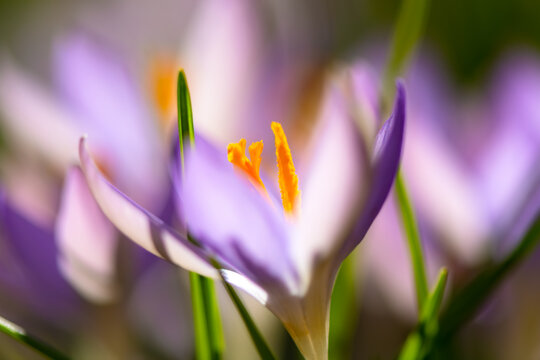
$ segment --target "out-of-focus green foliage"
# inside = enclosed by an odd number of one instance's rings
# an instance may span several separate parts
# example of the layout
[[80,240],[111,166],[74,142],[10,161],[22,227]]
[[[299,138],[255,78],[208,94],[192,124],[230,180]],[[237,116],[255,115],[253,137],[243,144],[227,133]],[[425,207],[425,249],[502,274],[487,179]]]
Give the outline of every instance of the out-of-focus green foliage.
[[[443,58],[452,70],[457,80],[468,83],[481,80],[486,71],[497,56],[509,46],[516,46],[525,45],[540,49],[540,2],[532,0],[518,0],[514,1],[496,0],[441,0],[432,2],[430,6],[429,15],[423,40],[443,54]],[[362,20],[364,31],[363,37],[368,38],[373,34],[387,33],[391,27],[399,9],[400,2],[391,0],[366,1],[367,8],[362,14]]]

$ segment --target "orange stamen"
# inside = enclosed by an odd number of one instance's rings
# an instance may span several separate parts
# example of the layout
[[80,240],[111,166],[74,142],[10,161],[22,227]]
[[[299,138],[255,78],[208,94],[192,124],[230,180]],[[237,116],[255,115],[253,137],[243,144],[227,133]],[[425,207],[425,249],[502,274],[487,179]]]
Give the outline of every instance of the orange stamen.
[[265,188],[259,173],[261,161],[261,156],[263,148],[263,142],[261,141],[252,143],[249,147],[250,160],[245,154],[246,144],[246,139],[242,139],[237,143],[232,143],[227,146],[228,160],[239,169],[248,175],[249,180],[256,186],[257,186],[264,190]]
[[275,137],[275,142],[277,162],[278,172],[278,179],[282,200],[283,207],[285,212],[291,214],[296,211],[298,202],[300,197],[300,191],[298,185],[298,178],[296,174],[289,145],[281,124],[272,121],[271,127]]

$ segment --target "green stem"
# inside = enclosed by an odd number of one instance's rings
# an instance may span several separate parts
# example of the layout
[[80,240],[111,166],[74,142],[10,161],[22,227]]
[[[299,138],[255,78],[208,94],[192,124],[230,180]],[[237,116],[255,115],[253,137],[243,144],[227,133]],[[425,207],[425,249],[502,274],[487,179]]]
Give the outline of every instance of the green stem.
[[57,350],[34,337],[28,334],[25,330],[2,317],[0,317],[0,331],[4,333],[18,341],[28,346],[39,353],[50,359],[61,360],[66,359],[70,358]]
[[359,298],[356,293],[357,287],[357,280],[355,267],[357,258],[357,252],[352,252],[345,260],[342,264],[338,273],[334,286],[331,299],[330,316],[329,347],[329,359],[345,359],[351,357],[354,344],[355,330],[357,326],[359,303]]
[[194,327],[196,356],[197,360],[211,360],[210,339],[209,331],[205,312],[205,308],[204,297],[202,289],[201,280],[202,277],[196,273],[190,272],[190,280],[193,316]]
[[210,347],[212,352],[212,359],[217,360],[222,359],[225,345],[220,314],[218,304],[214,283],[211,279],[201,276],[200,279],[202,292],[204,300],[205,311],[208,330]]
[[396,190],[397,200],[400,212],[403,228],[404,228],[412,264],[415,284],[417,301],[419,312],[421,315],[423,307],[428,295],[428,285],[422,248],[418,229],[415,217],[406,188],[405,183],[400,171],[399,170],[396,179]]

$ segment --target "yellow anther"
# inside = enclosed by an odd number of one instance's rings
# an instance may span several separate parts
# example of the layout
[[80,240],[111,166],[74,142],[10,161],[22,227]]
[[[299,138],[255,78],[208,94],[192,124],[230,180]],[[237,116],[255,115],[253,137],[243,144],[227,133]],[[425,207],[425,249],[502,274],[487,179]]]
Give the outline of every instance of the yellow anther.
[[283,207],[285,212],[290,214],[295,213],[300,196],[300,193],[297,174],[296,175],[291,153],[282,125],[276,122],[272,122],[271,127],[275,137],[275,142],[277,162],[278,172],[278,179],[282,200]]
[[227,149],[228,155],[228,160],[239,169],[246,173],[251,182],[265,191],[264,185],[260,177],[259,171],[261,162],[261,156],[263,148],[263,142],[261,141],[252,143],[249,147],[250,160],[248,159],[245,153],[246,145],[246,139],[242,139],[237,143],[233,143],[229,144]]

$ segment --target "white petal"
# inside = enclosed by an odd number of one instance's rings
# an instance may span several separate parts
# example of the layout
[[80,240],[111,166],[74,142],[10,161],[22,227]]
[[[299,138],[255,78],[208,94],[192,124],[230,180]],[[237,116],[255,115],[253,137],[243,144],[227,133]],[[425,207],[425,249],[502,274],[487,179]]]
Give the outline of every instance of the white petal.
[[86,146],[84,137],[79,144],[81,165],[88,184],[97,202],[109,220],[126,236],[150,252],[188,270],[210,277],[217,278],[218,274],[215,270],[204,258],[200,251],[193,245],[187,241],[184,237],[168,227],[162,221],[139,206],[108,182],[99,171],[91,158]]
[[310,268],[315,258],[324,258],[337,249],[341,244],[362,201],[364,195],[362,191],[366,186],[367,177],[364,177],[367,156],[364,151],[358,130],[346,112],[347,108],[335,93],[329,93],[321,113],[322,125],[315,139],[315,147],[309,170],[304,179],[300,179],[301,197],[302,205],[300,214],[293,238],[293,246],[297,247],[297,254],[306,274],[310,273]]
[[221,270],[222,275],[225,280],[230,284],[244,291],[252,296],[263,305],[266,305],[268,298],[268,293],[256,284],[244,276],[232,271],[226,270]]
[[185,70],[189,85],[193,104],[194,124],[197,131],[219,144],[226,144],[238,140],[239,128],[243,112],[246,111],[245,100],[251,97],[252,85],[256,72],[258,36],[257,32],[258,24],[254,23],[253,9],[250,2],[234,0],[230,1],[209,0],[201,2],[193,20],[194,26],[186,35],[187,40],[180,52],[180,64]]
[[5,60],[0,66],[0,111],[6,127],[22,145],[35,151],[63,171],[69,165],[78,162],[77,146],[78,139],[82,134],[81,130],[75,126],[71,116],[49,93],[14,65]]

